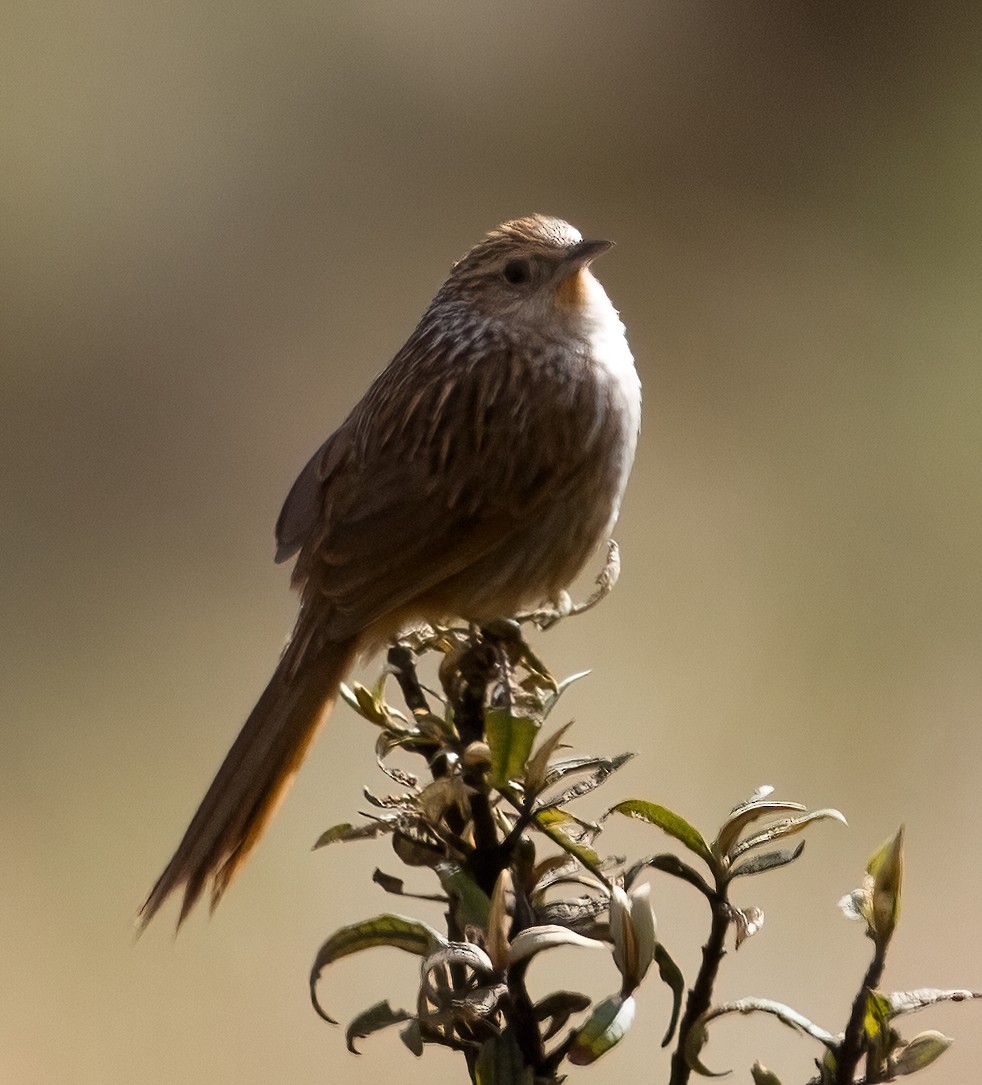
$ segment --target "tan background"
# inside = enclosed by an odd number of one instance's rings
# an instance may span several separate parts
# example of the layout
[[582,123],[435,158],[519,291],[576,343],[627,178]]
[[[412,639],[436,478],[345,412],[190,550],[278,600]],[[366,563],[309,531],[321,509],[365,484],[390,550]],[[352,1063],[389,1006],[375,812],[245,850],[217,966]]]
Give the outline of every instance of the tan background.
[[[197,914],[174,943],[168,914],[135,945],[131,920],[268,673],[293,615],[286,571],[271,564],[271,526],[296,471],[402,341],[454,258],[502,218],[541,209],[619,243],[597,270],[626,320],[646,388],[644,436],[619,532],[626,566],[620,589],[601,610],[536,642],[558,673],[594,668],[565,705],[583,749],[641,754],[606,790],[668,802],[711,832],[728,807],[764,781],[809,804],[841,806],[851,827],[818,827],[797,867],[741,886],[738,899],[766,907],[765,931],[726,963],[720,996],[773,995],[837,1029],[867,960],[867,942],[835,910],[873,848],[903,820],[909,832],[907,906],[887,977],[889,986],[982,985],[978,804],[982,629],[982,306],[982,57],[977,5],[618,3],[131,3],[6,4],[0,17],[2,424],[0,431],[1,660],[0,1081],[14,1085],[299,1082],[461,1079],[448,1055],[414,1062],[391,1035],[367,1041],[360,1060],[308,1008],[305,974],[318,943],[337,924],[396,905],[367,882],[373,866],[397,867],[384,846],[308,853],[317,833],[360,807],[362,782],[381,788],[365,727],[344,712],[324,736],[265,842],[212,922]],[[814,1048],[772,1022],[721,1024],[705,1057],[743,1082],[756,1055],[793,1083],[807,1077]],[[416,962],[379,950],[338,968],[324,999],[344,1017],[387,994],[399,1005],[411,998]],[[658,1082],[667,997],[653,980],[642,993],[638,1028],[591,1080]],[[907,1021],[908,1033],[934,1025],[959,1037],[933,1081],[976,1082],[982,1051],[982,1007],[948,1007]],[[705,924],[698,900],[660,879],[654,888],[662,938],[691,974]],[[559,969],[599,994],[613,988],[613,976],[572,956]],[[612,832],[609,847],[652,852],[663,841],[630,825]]]

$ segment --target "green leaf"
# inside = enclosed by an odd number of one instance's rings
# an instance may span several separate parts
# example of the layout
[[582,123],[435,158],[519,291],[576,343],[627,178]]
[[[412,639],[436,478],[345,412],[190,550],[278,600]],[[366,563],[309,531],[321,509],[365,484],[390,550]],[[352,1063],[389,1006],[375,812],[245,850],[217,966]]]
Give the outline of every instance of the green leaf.
[[536,812],[533,817],[533,822],[540,831],[560,847],[563,851],[577,859],[581,864],[605,882],[608,881],[600,871],[601,861],[599,854],[592,848],[573,839],[559,826],[572,824],[579,826],[578,822],[570,816],[558,810],[547,809]]
[[452,908],[454,917],[462,932],[471,926],[487,931],[491,903],[490,898],[478,885],[468,870],[455,860],[442,860],[434,866],[443,888],[453,903]]
[[525,1066],[520,1049],[512,1029],[506,1028],[500,1035],[487,1040],[481,1046],[475,1066],[475,1085],[534,1085],[534,1072],[532,1067]]
[[587,1021],[575,1034],[567,1057],[573,1065],[587,1065],[594,1062],[618,1043],[630,1028],[635,1014],[635,1004],[632,996],[614,995],[597,1004]]
[[952,1044],[952,1039],[935,1030],[928,1030],[915,1036],[894,1055],[891,1066],[894,1075],[899,1076],[907,1075],[920,1070],[931,1064],[945,1052]]
[[375,689],[371,690],[359,683],[354,683],[351,688],[343,682],[339,689],[340,696],[354,711],[368,721],[378,726],[387,727],[393,723],[393,713],[382,697],[382,684],[377,685]]
[[711,868],[714,864],[713,856],[708,844],[700,832],[683,818],[666,807],[643,800],[629,799],[614,806],[610,812],[616,812],[655,825],[676,839],[706,862]]
[[685,989],[685,982],[682,972],[660,941],[656,945],[654,958],[659,970],[660,977],[672,991],[673,999],[672,1013],[667,1031],[662,1041],[661,1047],[667,1047],[673,1036],[680,1016]]
[[777,1075],[765,1067],[757,1060],[751,1069],[754,1085],[782,1085]]
[[511,781],[521,779],[535,739],[541,725],[527,716],[513,716],[508,708],[492,708],[485,713],[485,736],[491,752],[491,763],[490,782],[493,787],[500,789],[506,788]]
[[904,827],[901,826],[895,835],[885,842],[872,856],[867,867],[867,872],[872,879],[870,908],[872,932],[875,942],[881,949],[888,944],[899,918],[900,911],[904,861]]
[[874,990],[868,990],[867,995],[864,1022],[864,1030],[868,1038],[874,1039],[883,1034],[889,1027],[889,1022],[892,1015],[892,1005],[887,997]]
[[317,954],[310,975],[310,996],[315,1009],[320,1016],[331,1023],[338,1023],[322,1009],[316,995],[316,986],[324,968],[342,958],[369,948],[384,946],[396,948],[421,956],[429,956],[437,949],[448,944],[437,931],[423,923],[400,916],[389,914],[384,914],[361,922],[340,928],[324,942]]
[[355,1040],[363,1038],[392,1025],[409,1021],[414,1019],[414,1015],[404,1010],[393,1010],[388,1001],[384,1000],[367,1009],[353,1019],[346,1030],[345,1036],[348,1049],[355,1054],[359,1054],[355,1046]]

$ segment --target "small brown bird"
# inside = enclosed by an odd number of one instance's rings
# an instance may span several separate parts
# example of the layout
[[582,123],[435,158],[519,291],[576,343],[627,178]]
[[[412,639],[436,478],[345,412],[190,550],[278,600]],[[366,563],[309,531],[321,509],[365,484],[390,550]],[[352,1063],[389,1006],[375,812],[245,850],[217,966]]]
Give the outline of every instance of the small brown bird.
[[640,421],[640,386],[622,323],[589,265],[611,242],[587,240],[561,219],[534,215],[502,224],[457,262],[411,336],[336,432],[318,450],[293,485],[277,522],[277,562],[298,555],[292,581],[302,601],[295,628],[275,672],[235,741],[173,856],[140,911],[145,926],[172,892],[184,887],[179,925],[210,881],[213,908],[260,835],[336,698],[341,681],[357,658],[383,646],[413,622],[455,617],[482,623],[512,615],[522,608],[557,598],[613,527],[632,464]]

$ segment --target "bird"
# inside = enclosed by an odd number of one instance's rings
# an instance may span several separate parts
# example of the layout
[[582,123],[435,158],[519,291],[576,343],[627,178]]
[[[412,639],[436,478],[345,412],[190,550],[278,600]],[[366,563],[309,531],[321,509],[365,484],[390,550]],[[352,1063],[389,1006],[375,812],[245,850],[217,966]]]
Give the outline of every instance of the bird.
[[297,620],[272,677],[243,726],[170,860],[139,910],[142,930],[172,893],[183,891],[178,929],[207,887],[213,910],[265,828],[356,661],[378,651],[413,624],[450,620],[490,623],[561,596],[614,526],[632,466],[640,427],[641,387],[622,320],[590,266],[613,242],[586,239],[563,219],[536,214],[503,222],[457,261],[407,341],[342,423],[309,460],[290,490],[276,524],[277,562],[296,557],[291,583],[301,598]]

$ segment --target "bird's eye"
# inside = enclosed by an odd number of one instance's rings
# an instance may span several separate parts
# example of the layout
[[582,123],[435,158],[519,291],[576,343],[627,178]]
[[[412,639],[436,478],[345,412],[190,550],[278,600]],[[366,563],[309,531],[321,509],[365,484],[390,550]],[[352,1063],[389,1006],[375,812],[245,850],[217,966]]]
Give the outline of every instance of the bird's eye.
[[503,270],[503,275],[506,281],[513,285],[518,285],[529,282],[531,278],[531,269],[528,261],[521,259],[513,259],[506,264]]

